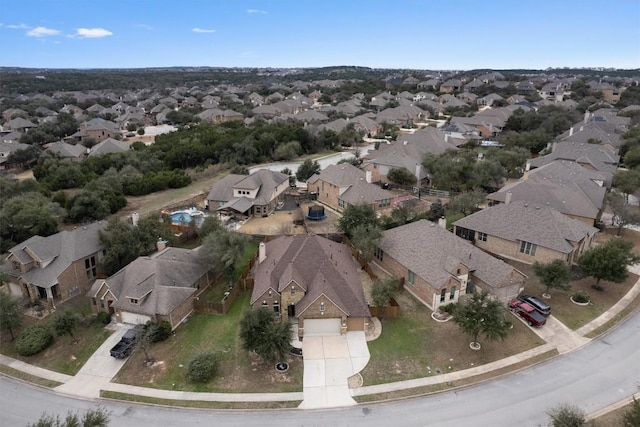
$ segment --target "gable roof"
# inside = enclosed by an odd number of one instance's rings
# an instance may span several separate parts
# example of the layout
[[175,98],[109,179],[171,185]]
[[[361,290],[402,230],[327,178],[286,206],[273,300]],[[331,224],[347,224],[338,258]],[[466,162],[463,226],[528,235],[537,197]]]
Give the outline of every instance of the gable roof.
[[454,225],[512,241],[525,241],[563,253],[570,253],[573,249],[572,243],[579,242],[588,236],[592,236],[598,232],[597,228],[588,226],[582,222],[568,217],[547,205],[520,200],[506,204],[499,204],[480,211],[456,221]]
[[90,150],[88,155],[89,157],[107,154],[116,153],[121,153],[125,152],[129,150],[129,145],[126,143],[112,138],[108,138],[90,148]]
[[469,242],[456,236],[442,227],[423,219],[412,223],[384,231],[379,246],[383,251],[405,267],[437,288],[447,283],[453,277],[457,277],[457,269],[460,264],[467,266],[472,274],[492,288],[496,288],[505,283],[514,271],[513,267],[502,261],[486,253]]
[[294,280],[305,292],[305,296],[296,304],[297,316],[308,308],[311,303],[324,294],[349,316],[362,317],[371,317],[359,277],[358,268],[348,247],[317,235],[308,234],[306,235],[282,236],[265,244],[266,259],[256,265],[254,290],[251,299],[251,305],[270,288],[282,293]]
[[74,262],[101,251],[103,247],[99,240],[99,231],[106,227],[107,222],[99,221],[73,230],[60,232],[47,237],[34,236],[10,249],[9,253],[17,257],[21,262],[26,263],[32,260],[37,261],[45,267],[35,267],[20,276],[27,282],[48,289],[57,283],[58,276]]
[[360,180],[365,178],[366,173],[350,163],[343,163],[329,165],[318,174],[314,174],[307,182],[312,183],[319,179],[340,188],[349,186]]
[[256,197],[252,200],[244,197],[243,199],[251,200],[251,204],[262,205],[267,205],[273,198],[275,189],[284,182],[289,180],[289,176],[286,174],[265,169],[260,169],[249,175],[244,175],[230,174],[214,184],[206,200],[222,202],[227,202],[234,201],[233,190],[238,189],[258,190]]
[[[113,307],[126,311],[150,315],[168,315],[187,298],[196,292],[196,283],[212,266],[201,261],[196,250],[192,250],[169,247],[155,255],[150,257],[140,257],[107,279],[98,279],[93,285],[88,295],[94,298],[102,286],[107,285],[117,301],[113,303]],[[131,299],[138,300],[138,304],[131,302]]]

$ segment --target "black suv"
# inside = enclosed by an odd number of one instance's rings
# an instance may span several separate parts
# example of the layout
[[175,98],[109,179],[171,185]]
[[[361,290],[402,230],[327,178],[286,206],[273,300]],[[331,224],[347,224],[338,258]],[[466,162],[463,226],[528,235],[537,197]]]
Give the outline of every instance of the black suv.
[[551,314],[551,310],[550,306],[536,297],[528,295],[520,295],[518,299],[529,304],[546,317]]

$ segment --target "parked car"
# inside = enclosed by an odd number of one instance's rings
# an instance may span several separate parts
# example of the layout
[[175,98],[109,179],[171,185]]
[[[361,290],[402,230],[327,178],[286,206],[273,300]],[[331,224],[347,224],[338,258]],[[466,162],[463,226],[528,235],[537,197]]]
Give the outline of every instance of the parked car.
[[551,307],[536,297],[528,295],[520,295],[518,299],[529,304],[535,308],[539,312],[546,317],[551,314]]
[[135,343],[138,332],[136,328],[128,330],[121,339],[110,351],[110,355],[118,359],[123,359],[129,356],[135,347]]
[[529,303],[521,301],[520,299],[514,299],[509,302],[509,307],[513,312],[517,314],[521,317],[531,326],[539,327],[543,326],[546,322],[546,317],[544,316],[531,305]]

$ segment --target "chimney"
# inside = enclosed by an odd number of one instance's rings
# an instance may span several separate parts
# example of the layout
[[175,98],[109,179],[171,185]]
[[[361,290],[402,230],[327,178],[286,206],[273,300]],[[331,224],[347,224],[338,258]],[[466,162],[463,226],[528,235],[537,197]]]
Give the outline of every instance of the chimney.
[[156,245],[158,252],[162,251],[162,250],[166,249],[168,241],[167,243],[167,241],[160,238],[159,238],[156,243]]
[[137,212],[133,212],[132,217],[132,222],[133,226],[137,226],[138,224],[139,218],[139,214]]
[[528,172],[530,169],[530,161],[527,161],[525,165],[525,172]]
[[416,163],[415,170],[415,174],[417,182],[417,186],[418,185],[420,184],[421,176],[421,165],[420,163]]
[[512,199],[512,193],[511,191],[507,191],[505,195],[505,203],[506,205],[510,204],[510,203]]
[[442,228],[446,229],[446,226],[447,222],[445,218],[446,217],[440,217],[438,220],[438,226],[442,227]]
[[574,128],[572,127],[570,127],[569,134],[569,136],[572,136],[573,134]]
[[448,142],[449,134],[447,133],[445,133],[444,138],[445,143],[447,143]]
[[365,178],[367,183],[371,183],[372,181],[372,172],[369,170],[368,169],[365,173]]
[[587,123],[590,116],[590,114],[588,110],[586,110],[584,116],[584,123]]
[[264,242],[261,242],[259,245],[259,255],[258,262],[261,263],[266,259],[266,246]]

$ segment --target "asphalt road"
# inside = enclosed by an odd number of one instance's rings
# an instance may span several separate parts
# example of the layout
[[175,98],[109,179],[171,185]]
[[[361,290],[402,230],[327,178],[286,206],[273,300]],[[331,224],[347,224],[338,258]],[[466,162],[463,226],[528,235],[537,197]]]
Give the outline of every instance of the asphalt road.
[[[179,409],[103,401],[99,403],[112,412],[110,427],[158,425],[169,427],[214,425],[219,426],[365,426],[369,427],[412,426],[480,427],[485,426],[539,426],[548,424],[546,411],[560,403],[570,403],[578,406],[588,413],[598,410],[640,391],[640,312],[614,330],[577,351],[553,359],[522,371],[475,386],[454,391],[399,401],[374,404],[365,404],[343,409],[308,411],[294,409],[285,410],[224,411]],[[80,411],[95,406],[96,402],[72,399],[43,389],[0,376],[0,426],[23,426],[36,420],[42,412],[64,415],[67,410]]]

